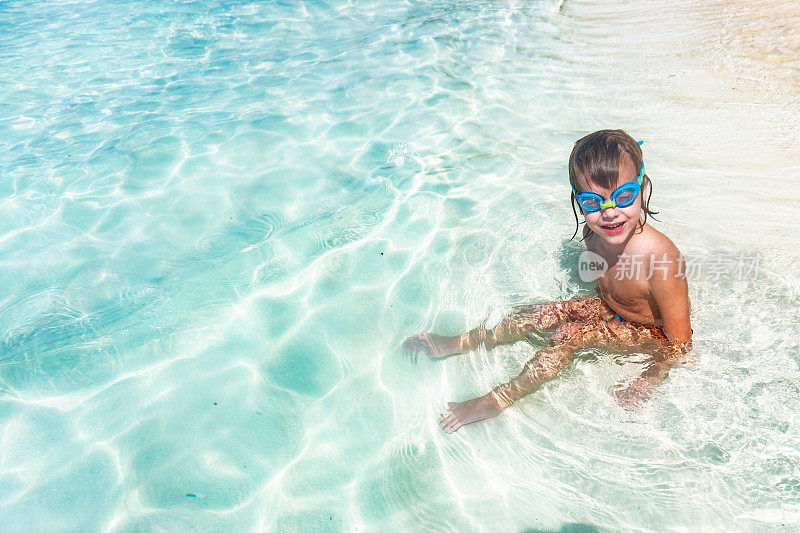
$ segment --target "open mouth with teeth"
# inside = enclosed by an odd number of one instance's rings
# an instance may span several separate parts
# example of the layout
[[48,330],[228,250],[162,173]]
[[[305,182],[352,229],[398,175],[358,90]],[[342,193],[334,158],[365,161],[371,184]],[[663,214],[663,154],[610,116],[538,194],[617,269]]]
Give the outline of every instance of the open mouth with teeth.
[[622,229],[625,224],[625,221],[624,221],[614,224],[607,224],[600,226],[608,233],[618,233],[623,230]]

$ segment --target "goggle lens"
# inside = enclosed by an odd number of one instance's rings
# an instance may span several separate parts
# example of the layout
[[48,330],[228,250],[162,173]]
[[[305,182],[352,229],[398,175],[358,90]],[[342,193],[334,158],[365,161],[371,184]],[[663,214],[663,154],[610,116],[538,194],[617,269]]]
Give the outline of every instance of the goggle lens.
[[631,188],[627,188],[622,190],[616,195],[614,199],[618,207],[626,207],[632,204],[638,195],[638,190]]
[[597,198],[593,197],[584,197],[582,198],[578,198],[578,200],[583,209],[589,212],[599,211],[601,203]]

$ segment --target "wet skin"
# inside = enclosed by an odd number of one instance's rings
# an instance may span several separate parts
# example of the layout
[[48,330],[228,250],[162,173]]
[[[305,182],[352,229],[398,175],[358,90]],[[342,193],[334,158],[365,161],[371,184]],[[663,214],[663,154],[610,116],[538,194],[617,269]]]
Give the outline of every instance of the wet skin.
[[[614,397],[625,409],[633,409],[645,399],[651,390],[666,374],[673,363],[691,348],[688,289],[685,279],[677,276],[680,253],[668,238],[640,221],[642,193],[634,203],[625,208],[613,207],[593,213],[583,213],[586,221],[584,235],[588,249],[604,257],[611,267],[598,281],[599,298],[595,296],[530,306],[504,318],[494,329],[487,331],[483,325],[459,336],[450,337],[423,332],[408,338],[403,345],[405,350],[437,358],[466,353],[483,344],[489,351],[497,345],[522,340],[532,332],[554,331],[549,344],[528,361],[516,378],[495,388],[486,395],[463,402],[450,402],[438,420],[444,432],[452,432],[464,425],[495,416],[545,381],[552,378],[570,362],[576,350],[593,344],[621,350],[633,348],[652,354],[652,359],[641,376],[624,389],[615,391]],[[625,254],[670,258],[672,269],[662,277],[645,280],[640,276],[619,279],[619,258]],[[637,174],[629,158],[621,157],[618,183],[608,190],[589,183],[584,188],[607,198],[614,189]],[[667,344],[641,325],[647,323],[661,325],[669,340]],[[613,318],[615,313],[629,322],[621,322]],[[605,231],[622,223],[622,230]],[[641,270],[648,272],[646,261]]]
[[615,398],[625,409],[632,409],[639,405],[682,352],[673,350],[646,328],[613,319],[614,312],[602,299],[592,296],[572,300],[531,306],[506,317],[492,331],[479,328],[455,337],[448,337],[423,333],[411,337],[403,344],[406,351],[418,351],[436,359],[467,352],[484,344],[488,350],[497,345],[525,339],[532,332],[541,333],[545,330],[554,330],[548,346],[540,350],[523,368],[522,372],[514,379],[495,388],[486,395],[462,402],[448,402],[446,411],[438,418],[443,431],[452,432],[464,425],[496,416],[512,404],[558,373],[572,358],[577,349],[591,345],[601,345],[622,350],[635,349],[654,354],[644,374],[629,386],[614,393]]

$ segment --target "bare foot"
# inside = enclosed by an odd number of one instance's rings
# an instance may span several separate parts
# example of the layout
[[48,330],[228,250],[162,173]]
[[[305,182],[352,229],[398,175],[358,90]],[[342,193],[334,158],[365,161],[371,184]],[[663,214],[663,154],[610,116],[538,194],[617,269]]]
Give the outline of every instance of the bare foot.
[[464,425],[496,416],[503,411],[490,399],[489,394],[463,402],[448,402],[446,411],[438,418],[441,427],[445,432],[452,433]]
[[403,344],[403,349],[413,354],[420,352],[425,353],[428,357],[441,358],[466,352],[459,350],[458,337],[448,337],[430,333],[420,333],[406,339]]

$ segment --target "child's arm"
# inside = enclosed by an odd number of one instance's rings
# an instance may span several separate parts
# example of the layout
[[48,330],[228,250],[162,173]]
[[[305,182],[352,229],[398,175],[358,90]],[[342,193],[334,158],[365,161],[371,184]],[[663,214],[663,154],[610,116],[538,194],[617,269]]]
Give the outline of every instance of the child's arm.
[[664,331],[672,344],[685,345],[691,343],[692,331],[690,321],[690,305],[688,293],[688,284],[682,268],[683,260],[679,253],[676,249],[670,258],[668,255],[668,262],[666,266],[666,272],[660,272],[653,275],[650,280],[650,287],[651,293],[660,312]]
[[625,388],[614,392],[614,396],[619,404],[626,409],[632,409],[639,405],[649,394],[652,389],[662,381],[676,361],[688,352],[671,344],[653,355],[653,359],[649,362],[640,376],[635,379]]
[[649,391],[663,379],[676,361],[691,351],[692,330],[690,320],[690,305],[688,293],[688,284],[682,269],[682,258],[675,248],[672,253],[667,254],[666,272],[656,272],[649,281],[651,293],[660,312],[664,332],[670,341],[653,354],[653,358],[641,375],[626,388],[615,393],[618,402],[626,407],[635,405],[648,395]]

